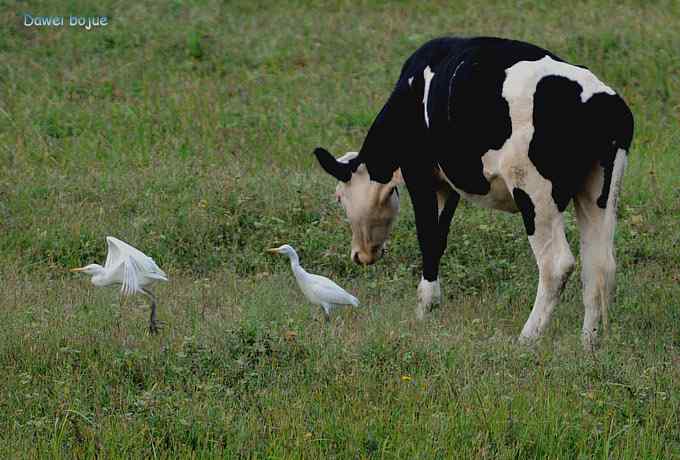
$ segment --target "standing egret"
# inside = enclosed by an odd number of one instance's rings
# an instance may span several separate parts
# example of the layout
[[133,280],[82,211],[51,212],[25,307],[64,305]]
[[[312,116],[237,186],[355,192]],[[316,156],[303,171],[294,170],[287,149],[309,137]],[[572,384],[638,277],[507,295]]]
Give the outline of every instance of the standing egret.
[[359,303],[358,299],[347,292],[330,279],[319,275],[308,273],[301,267],[298,256],[294,248],[286,244],[276,248],[268,249],[268,252],[283,254],[287,255],[291,263],[291,267],[299,287],[310,302],[322,307],[327,321],[329,320],[330,310],[335,307],[345,305],[351,305],[357,307]]
[[151,302],[151,309],[149,329],[152,334],[156,334],[158,330],[158,325],[156,317],[156,296],[146,287],[157,281],[168,281],[166,273],[158,267],[154,260],[130,245],[111,236],[107,236],[108,250],[105,265],[92,264],[79,268],[72,268],[70,272],[81,272],[92,276],[91,281],[95,286],[102,286],[121,285],[121,293],[126,296],[141,293],[147,296]]

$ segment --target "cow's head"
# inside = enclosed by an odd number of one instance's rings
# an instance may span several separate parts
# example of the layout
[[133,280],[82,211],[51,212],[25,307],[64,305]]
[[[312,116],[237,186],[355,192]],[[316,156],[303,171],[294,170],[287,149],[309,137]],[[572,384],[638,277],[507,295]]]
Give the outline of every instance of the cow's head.
[[397,187],[402,181],[399,169],[394,174],[392,180],[385,184],[377,182],[371,180],[365,164],[357,162],[357,152],[350,152],[336,160],[327,150],[317,148],[314,153],[323,169],[332,176],[339,180],[335,195],[338,202],[342,204],[351,225],[352,233],[351,259],[357,263],[367,265],[376,262],[383,254],[384,246],[399,212],[399,195]]

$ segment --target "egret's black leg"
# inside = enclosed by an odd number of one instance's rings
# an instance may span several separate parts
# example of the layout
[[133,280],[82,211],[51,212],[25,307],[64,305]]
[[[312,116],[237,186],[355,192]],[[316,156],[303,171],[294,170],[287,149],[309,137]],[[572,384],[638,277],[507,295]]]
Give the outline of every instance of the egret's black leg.
[[330,322],[330,306],[325,304],[322,304],[322,308],[324,315],[326,324]]
[[150,334],[154,335],[159,332],[160,325],[157,319],[157,305],[156,298],[152,292],[147,289],[143,288],[142,287],[142,291],[149,297],[151,304],[151,308],[149,326],[149,330]]
[[121,328],[122,316],[122,310],[124,305],[122,297],[119,300],[119,304],[115,317],[114,322],[115,320],[115,327],[117,332],[120,332]]

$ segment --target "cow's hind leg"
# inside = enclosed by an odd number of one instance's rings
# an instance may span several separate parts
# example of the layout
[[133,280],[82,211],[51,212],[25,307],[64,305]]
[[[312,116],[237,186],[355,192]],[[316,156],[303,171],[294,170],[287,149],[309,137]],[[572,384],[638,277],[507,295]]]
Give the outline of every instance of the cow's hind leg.
[[611,174],[611,180],[606,190],[604,169],[598,164],[594,166],[585,183],[583,188],[575,197],[575,209],[580,232],[580,251],[582,263],[581,277],[583,286],[583,299],[585,310],[582,337],[583,344],[586,349],[591,349],[597,344],[598,330],[601,318],[603,330],[607,328],[607,310],[615,284],[614,234],[616,223],[616,210],[620,180],[625,169],[626,155],[621,149],[616,155]]
[[539,270],[539,281],[537,293],[532,311],[521,332],[520,340],[524,342],[530,342],[541,335],[549,322],[552,312],[575,265],[575,261],[565,236],[563,215],[557,208],[548,189],[536,190],[530,195],[521,188],[515,187],[512,192],[517,205],[522,213],[530,244],[534,254]]

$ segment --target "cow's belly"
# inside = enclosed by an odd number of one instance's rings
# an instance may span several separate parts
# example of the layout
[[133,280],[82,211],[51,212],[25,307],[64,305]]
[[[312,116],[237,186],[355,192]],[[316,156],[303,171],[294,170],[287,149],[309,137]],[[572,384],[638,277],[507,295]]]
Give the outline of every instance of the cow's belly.
[[491,150],[482,157],[483,169],[483,174],[490,185],[489,193],[483,194],[479,194],[469,193],[455,186],[453,182],[444,173],[440,168],[439,172],[440,178],[447,182],[451,188],[461,195],[462,198],[480,207],[495,209],[510,212],[517,212],[519,211],[505,180],[501,172],[501,160],[503,159],[504,149],[498,150]]

